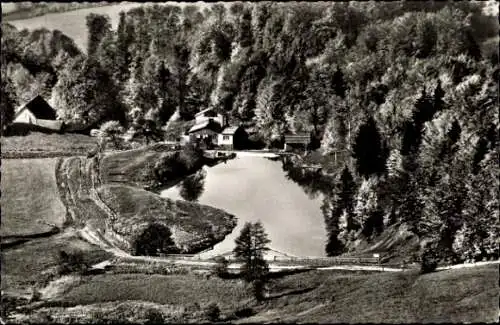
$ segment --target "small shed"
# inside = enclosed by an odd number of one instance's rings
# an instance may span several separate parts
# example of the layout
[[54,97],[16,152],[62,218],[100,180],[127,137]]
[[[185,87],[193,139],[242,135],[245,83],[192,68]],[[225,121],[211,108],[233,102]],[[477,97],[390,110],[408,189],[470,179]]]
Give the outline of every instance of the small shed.
[[307,150],[311,142],[311,137],[310,133],[300,133],[296,134],[287,134],[283,137],[285,137],[284,151],[289,151],[293,149],[298,147]]
[[229,126],[224,129],[218,136],[218,145],[226,148],[230,150],[236,150],[245,149],[248,139],[248,135],[242,126]]

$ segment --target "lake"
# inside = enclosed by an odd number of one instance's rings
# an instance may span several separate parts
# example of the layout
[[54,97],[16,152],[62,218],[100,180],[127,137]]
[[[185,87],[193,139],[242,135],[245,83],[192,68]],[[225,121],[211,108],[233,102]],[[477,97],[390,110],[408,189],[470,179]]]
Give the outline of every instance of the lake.
[[[199,203],[222,209],[238,217],[238,224],[234,231],[229,235],[211,251],[204,254],[204,256],[225,253],[234,249],[234,242],[245,222],[261,221],[271,241],[269,248],[295,256],[325,256],[324,247],[326,240],[326,232],[322,214],[320,208],[322,201],[321,195],[311,199],[298,184],[287,178],[280,161],[273,161],[262,157],[238,156],[236,158],[212,167],[203,167],[206,174],[204,181],[204,189],[198,199]],[[180,186],[176,186],[160,192],[162,196],[174,199],[181,199]]]

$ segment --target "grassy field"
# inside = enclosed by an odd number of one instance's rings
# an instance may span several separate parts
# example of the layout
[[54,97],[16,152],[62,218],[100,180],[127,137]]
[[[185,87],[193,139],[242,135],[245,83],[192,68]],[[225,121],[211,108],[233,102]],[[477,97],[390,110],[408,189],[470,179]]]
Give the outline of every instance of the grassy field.
[[34,132],[24,136],[15,136],[1,137],[2,156],[9,154],[14,154],[21,155],[28,153],[41,155],[49,153],[57,153],[79,155],[86,155],[88,151],[94,149],[97,143],[97,139],[89,136],[78,134],[47,134]]
[[1,273],[2,277],[1,286],[2,290],[18,292],[29,291],[30,287],[38,281],[42,279],[42,273],[57,264],[56,259],[59,249],[77,249],[83,251],[86,261],[91,264],[96,263],[111,257],[109,253],[102,251],[80,239],[75,235],[70,232],[68,233],[60,234],[47,238],[36,239],[15,248],[7,249],[2,249],[1,268]]
[[57,225],[59,227],[63,224],[66,214],[66,210],[60,199],[57,187],[55,175],[55,168],[57,159],[2,159],[2,173],[1,186],[2,194],[1,198],[2,214],[2,226],[0,232],[2,236],[14,236],[29,235],[46,232],[54,228],[46,223]]
[[112,301],[136,300],[184,306],[196,303],[202,305],[214,300],[218,303],[224,315],[228,316],[237,309],[243,307],[251,307],[257,314],[240,322],[264,322],[355,323],[368,322],[372,323],[483,322],[490,322],[498,320],[498,265],[475,268],[451,270],[422,275],[415,272],[394,273],[374,273],[370,274],[338,272],[314,271],[289,276],[275,281],[270,287],[269,298],[260,305],[254,305],[246,285],[236,280],[222,280],[214,277],[207,279],[193,275],[154,276],[137,274],[131,275],[99,275],[71,290],[62,297],[62,301],[76,305]]
[[167,276],[138,274],[113,274],[111,275],[99,275],[94,277],[86,283],[68,292],[62,299],[73,304],[86,304],[111,301],[140,300],[154,302],[162,304],[176,304],[185,306],[196,302],[201,305],[214,301],[230,308],[236,307],[237,302],[251,298],[244,285],[236,280],[222,280],[217,278],[207,279],[194,275],[171,275]]
[[105,2],[99,3],[90,3],[47,3],[43,4],[33,3],[26,7],[21,9],[17,8],[14,3],[2,3],[2,20],[7,21],[22,19],[26,19],[43,15],[49,13],[57,13],[91,7],[95,7],[107,5],[109,4]]
[[178,247],[186,246],[187,253],[207,248],[221,240],[232,231],[236,224],[235,218],[222,210],[207,206],[183,201],[175,201],[163,198],[158,195],[144,190],[122,185],[105,185],[98,189],[101,199],[121,217],[112,225],[116,231],[129,238],[136,233],[138,229],[146,225],[150,222],[162,222],[173,228],[173,237]]

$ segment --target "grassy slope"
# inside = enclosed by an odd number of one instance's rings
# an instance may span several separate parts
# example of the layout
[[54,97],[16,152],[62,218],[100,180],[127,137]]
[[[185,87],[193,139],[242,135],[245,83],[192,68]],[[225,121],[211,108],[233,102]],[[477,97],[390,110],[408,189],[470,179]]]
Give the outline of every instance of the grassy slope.
[[[496,321],[498,316],[498,265],[484,267],[443,271],[421,276],[414,272],[361,274],[341,272],[316,271],[288,276],[273,284],[269,299],[262,304],[253,307],[258,314],[242,321],[247,322],[272,322],[276,321],[322,323],[342,322],[346,323],[355,322],[385,323],[403,322],[467,322]],[[135,275],[99,275],[73,289],[63,296],[62,300],[75,304],[84,304],[123,300],[137,300],[185,306],[189,304],[198,303],[202,306],[211,301],[216,301],[226,316],[240,307],[251,307],[249,291],[243,284],[234,280],[206,279],[192,275],[153,276],[149,275],[133,274]]]
[[47,134],[34,132],[24,136],[15,136],[1,137],[1,143],[2,153],[7,152],[71,152],[77,154],[81,154],[85,155],[89,150],[94,149],[97,143],[97,139],[89,136],[77,134]]
[[34,3],[31,4],[30,8],[20,10],[14,6],[14,3],[2,3],[2,20],[7,21],[22,19],[26,19],[43,15],[48,13],[63,12],[85,8],[91,7],[95,7],[99,6],[108,5],[107,3],[50,3],[40,6],[40,4]]
[[235,218],[222,210],[194,203],[165,199],[153,193],[144,190],[122,185],[106,185],[99,188],[100,196],[107,205],[122,218],[113,223],[114,229],[125,236],[131,236],[140,227],[150,222],[163,222],[169,226],[173,226],[173,236],[178,245],[186,244],[192,247],[199,247],[207,248],[214,241],[207,235],[214,234],[216,241],[222,240],[233,229],[236,224]]
[[133,185],[142,187],[147,183],[147,179],[144,175],[144,172],[159,159],[161,155],[170,150],[169,147],[161,144],[156,144],[151,146],[142,148],[107,154],[102,160],[100,166],[100,176],[105,183],[127,183]]
[[241,282],[234,280],[223,280],[215,278],[209,280],[193,275],[172,275],[168,276],[136,274],[117,274],[113,275],[99,275],[82,285],[69,292],[62,299],[75,304],[86,304],[110,301],[141,300],[155,302],[162,304],[169,304],[186,305],[196,302],[203,304],[215,301],[222,305],[230,306],[242,300],[250,298]]
[[58,264],[56,258],[59,249],[78,249],[83,251],[86,259],[89,263],[97,263],[110,257],[110,254],[100,250],[71,234],[61,234],[47,238],[37,239],[15,248],[2,250],[1,266],[2,276],[1,286],[2,290],[15,291],[27,291],[31,285],[42,278],[41,274],[46,270]]
[[105,222],[107,215],[91,198],[91,178],[90,174],[91,164],[91,160],[79,157],[72,157],[64,160],[60,169],[60,179],[62,179],[66,190],[63,197],[65,204],[74,218],[73,222],[78,225],[89,225],[100,229],[104,228]]
[[345,254],[346,256],[361,257],[363,256],[370,257],[375,253],[380,253],[386,263],[399,265],[405,260],[410,263],[416,254],[418,254],[420,247],[419,237],[409,231],[407,224],[394,224],[385,229],[383,233],[372,239],[369,243],[363,240],[353,243],[352,252]]
[[44,222],[61,226],[64,221],[66,213],[65,208],[60,199],[56,183],[55,174],[56,159],[18,159],[14,160],[2,159],[2,178],[1,182],[2,198],[2,226],[0,232],[2,236],[23,235],[34,234],[49,231],[52,227]]

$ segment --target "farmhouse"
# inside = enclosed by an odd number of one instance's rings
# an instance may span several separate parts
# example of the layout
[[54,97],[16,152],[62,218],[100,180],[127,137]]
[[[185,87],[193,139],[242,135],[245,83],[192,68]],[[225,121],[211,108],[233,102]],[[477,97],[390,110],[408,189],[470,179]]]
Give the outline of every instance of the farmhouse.
[[310,133],[300,133],[296,134],[286,134],[285,137],[284,151],[289,151],[295,148],[302,148],[305,150],[307,150],[311,142],[311,137]]
[[242,126],[232,126],[228,125],[226,116],[224,114],[216,113],[212,107],[199,112],[195,116],[195,125],[188,130],[187,135],[184,142],[196,143],[208,147],[218,146],[229,150],[244,149],[247,144],[248,135]]
[[220,133],[222,128],[220,124],[211,119],[209,119],[199,124],[196,124],[188,130],[189,140],[190,143],[196,143],[205,145],[209,146],[217,145],[218,134]]
[[19,109],[15,115],[13,123],[29,125],[34,126],[34,129],[48,130],[58,132],[62,131],[63,125],[63,121],[56,120],[56,112],[39,94]]
[[239,126],[229,126],[224,129],[218,136],[218,145],[222,147],[226,147],[227,149],[234,150],[243,149],[246,147],[248,136],[246,132],[243,127]]

